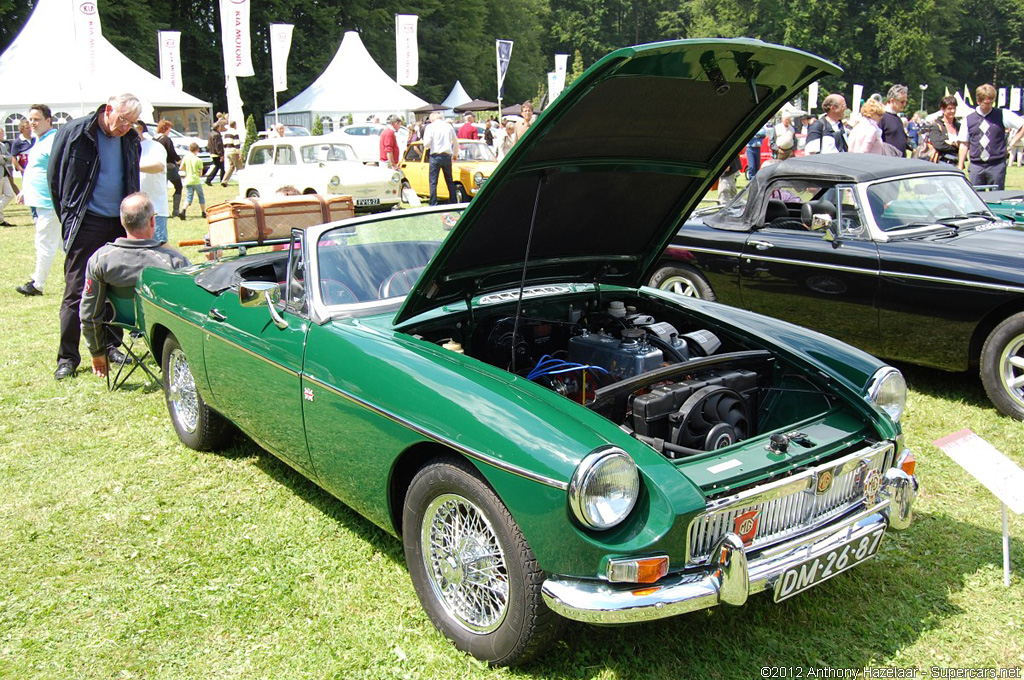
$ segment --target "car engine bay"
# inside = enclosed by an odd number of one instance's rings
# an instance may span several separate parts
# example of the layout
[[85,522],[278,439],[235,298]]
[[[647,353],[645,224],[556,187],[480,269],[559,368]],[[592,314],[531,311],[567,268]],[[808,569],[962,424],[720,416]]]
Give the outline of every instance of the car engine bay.
[[713,330],[697,324],[677,309],[650,299],[604,299],[594,296],[561,301],[532,300],[517,317],[515,305],[464,318],[453,327],[418,328],[415,334],[448,350],[463,353],[543,386],[602,415],[670,458],[684,458],[714,451],[825,412],[836,403],[835,396],[761,347],[744,345],[721,330]]

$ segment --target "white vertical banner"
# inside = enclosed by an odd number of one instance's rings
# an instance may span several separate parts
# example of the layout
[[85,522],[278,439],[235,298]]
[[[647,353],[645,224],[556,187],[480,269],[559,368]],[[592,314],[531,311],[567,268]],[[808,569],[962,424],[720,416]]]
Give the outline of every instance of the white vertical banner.
[[177,90],[183,90],[180,55],[180,31],[158,31],[158,48],[160,72],[160,79]]
[[497,39],[496,44],[497,76],[497,82],[499,97],[501,97],[503,90],[503,84],[508,68],[513,47],[513,41]]
[[399,85],[408,86],[416,85],[418,81],[418,46],[417,37],[418,15],[395,14],[396,34],[396,62],[397,68],[396,81]]
[[548,101],[544,108],[547,108],[554,99],[556,90],[558,90],[558,80],[557,73],[553,72],[548,72],[547,75],[548,97]]
[[863,97],[863,85],[855,84],[853,85],[852,102],[850,105],[851,115],[854,119],[858,118]]
[[81,69],[84,74],[95,74],[97,69],[96,63],[97,57],[97,44],[101,36],[100,18],[95,0],[73,0],[74,23],[76,40],[76,44],[81,62]]
[[998,88],[998,94],[997,107],[1002,108],[1006,106],[1006,88]]
[[225,69],[225,74],[231,76],[246,77],[255,75],[251,58],[250,11],[250,0],[220,0],[221,28]]
[[287,65],[294,26],[290,24],[270,24],[271,55],[274,93],[288,89],[287,80]]
[[555,71],[554,72],[556,77],[555,82],[556,89],[551,90],[551,100],[555,98],[564,90],[566,78],[567,62],[569,55],[565,54],[554,54]]
[[226,96],[228,108],[228,114],[229,120],[236,122],[240,137],[244,139],[245,129],[245,123],[243,109],[243,102],[239,90],[237,78],[234,76],[226,76]]
[[819,84],[815,82],[810,84],[808,91],[808,111],[810,112],[818,107],[818,102]]
[[1021,111],[1021,88],[1017,87],[1011,87],[1010,92],[1010,101],[1009,108],[1013,111]]

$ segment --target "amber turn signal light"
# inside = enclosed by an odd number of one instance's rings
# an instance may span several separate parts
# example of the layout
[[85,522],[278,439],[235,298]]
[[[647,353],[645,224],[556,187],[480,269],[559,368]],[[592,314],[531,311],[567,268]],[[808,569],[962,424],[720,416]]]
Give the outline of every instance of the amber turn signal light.
[[653,583],[665,576],[668,572],[669,564],[669,557],[664,555],[655,557],[641,558],[613,559],[609,560],[607,568],[607,577],[610,582],[629,583]]

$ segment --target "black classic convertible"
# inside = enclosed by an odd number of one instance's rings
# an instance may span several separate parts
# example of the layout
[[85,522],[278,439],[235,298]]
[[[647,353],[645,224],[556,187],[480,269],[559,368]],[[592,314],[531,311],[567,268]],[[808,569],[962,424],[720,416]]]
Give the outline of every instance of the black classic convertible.
[[1024,225],[1016,226],[993,213],[960,172],[951,167],[920,161],[863,154],[835,154],[795,158],[764,167],[742,193],[727,206],[696,212],[677,233],[650,281],[652,286],[761,312],[824,332],[880,356],[950,371],[978,368],[988,396],[1002,413],[1024,420]]

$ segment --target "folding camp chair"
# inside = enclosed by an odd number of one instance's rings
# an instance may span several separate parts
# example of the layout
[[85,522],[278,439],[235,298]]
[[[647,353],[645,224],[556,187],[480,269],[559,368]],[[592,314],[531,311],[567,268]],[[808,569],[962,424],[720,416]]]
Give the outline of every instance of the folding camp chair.
[[137,368],[141,367],[156,386],[162,387],[161,380],[144,362],[151,354],[143,339],[142,344],[144,351],[140,352],[134,349],[135,342],[143,338],[143,329],[137,325],[136,308],[136,297],[134,287],[119,287],[107,286],[106,296],[113,309],[113,318],[105,323],[124,332],[120,347],[125,359],[115,366],[108,364],[107,379],[108,391],[112,391],[123,385]]

